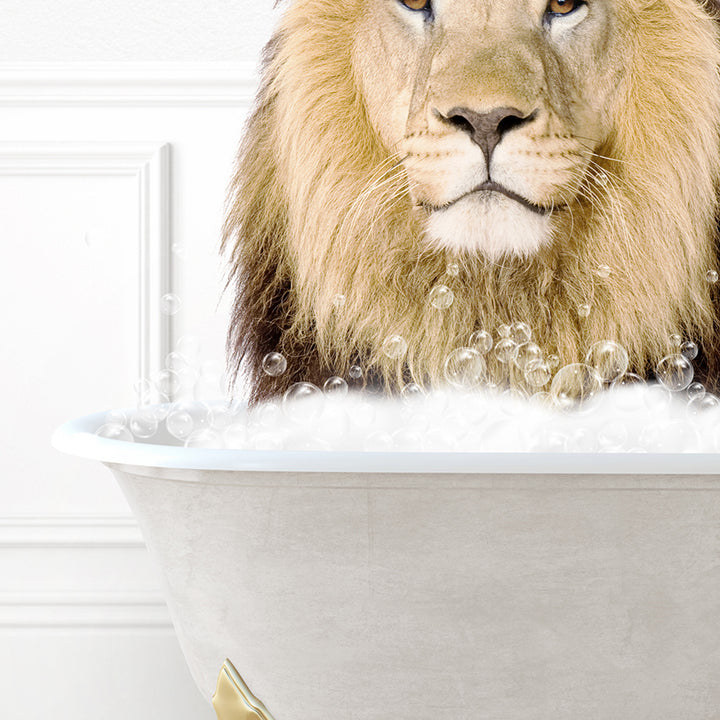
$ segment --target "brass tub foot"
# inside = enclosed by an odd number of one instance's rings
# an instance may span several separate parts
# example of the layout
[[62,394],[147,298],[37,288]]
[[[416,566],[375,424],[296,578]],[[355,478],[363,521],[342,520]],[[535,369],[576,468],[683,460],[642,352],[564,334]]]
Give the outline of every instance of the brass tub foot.
[[254,696],[229,660],[225,660],[219,675],[215,692],[212,699],[212,703],[216,712],[218,720],[274,720],[263,704]]

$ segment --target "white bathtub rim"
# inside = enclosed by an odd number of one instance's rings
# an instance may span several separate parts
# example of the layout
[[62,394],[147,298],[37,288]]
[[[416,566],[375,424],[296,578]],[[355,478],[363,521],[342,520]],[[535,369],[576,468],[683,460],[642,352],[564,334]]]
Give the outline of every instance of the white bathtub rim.
[[665,475],[720,475],[720,453],[545,453],[523,452],[514,453],[416,452],[349,452],[271,451],[189,448],[147,443],[118,441],[95,435],[95,430],[103,424],[107,410],[68,421],[56,430],[52,437],[52,447],[67,454],[117,465],[197,470],[312,473],[455,474],[546,475],[599,475],[612,474]]

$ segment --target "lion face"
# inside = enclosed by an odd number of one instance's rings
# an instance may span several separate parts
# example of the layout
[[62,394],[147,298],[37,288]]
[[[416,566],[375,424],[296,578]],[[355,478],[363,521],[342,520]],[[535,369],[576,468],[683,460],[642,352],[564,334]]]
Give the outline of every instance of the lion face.
[[611,129],[607,120],[613,92],[625,70],[623,58],[613,42],[612,29],[621,13],[615,4],[599,0],[465,0],[416,0],[412,2],[371,0],[359,25],[354,48],[354,64],[370,120],[385,144],[397,155],[407,174],[412,202],[425,213],[427,240],[439,247],[482,253],[493,260],[505,254],[530,255],[553,239],[558,211],[573,204],[591,168],[592,155],[604,144]]
[[[291,0],[268,48],[257,105],[248,123],[231,189],[223,242],[232,251],[230,279],[236,291],[229,341],[231,371],[249,370],[255,399],[272,397],[300,379],[318,383],[357,364],[387,388],[442,382],[445,358],[481,328],[491,332],[520,319],[532,328],[534,342],[565,364],[584,361],[588,348],[600,340],[614,340],[628,350],[631,370],[647,376],[672,349],[669,339],[678,333],[702,346],[709,377],[720,383],[720,285],[707,283],[719,271],[717,219],[720,215],[720,33],[713,0]],[[262,357],[272,351],[288,357],[288,371],[277,379],[263,374]],[[383,352],[384,340],[397,334],[408,344],[403,357]],[[455,301],[439,309],[430,299],[438,286],[451,290]],[[507,367],[491,360],[494,383],[516,382]]]

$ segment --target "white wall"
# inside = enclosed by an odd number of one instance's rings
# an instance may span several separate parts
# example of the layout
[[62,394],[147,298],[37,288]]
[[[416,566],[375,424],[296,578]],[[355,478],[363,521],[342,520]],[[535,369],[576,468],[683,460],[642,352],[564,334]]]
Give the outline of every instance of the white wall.
[[[256,83],[257,53],[268,37],[274,15],[270,3],[236,2],[190,3],[185,0],[130,2],[5,0],[0,31],[0,286],[3,403],[0,425],[0,719],[14,719],[199,720],[215,715],[196,689],[184,665],[161,594],[161,578],[148,557],[136,525],[109,472],[100,465],[64,456],[49,447],[50,432],[64,420],[91,411],[133,404],[132,382],[139,374],[162,364],[167,346],[185,333],[202,336],[205,359],[222,364],[228,298],[220,299],[224,268],[217,254],[223,203],[233,157]],[[170,317],[160,314],[157,299],[168,289],[182,298],[180,313]]]
[[48,0],[3,0],[3,21],[0,27],[0,61],[21,62],[163,61],[202,62],[212,61],[229,62],[255,61],[259,51],[267,37],[273,17],[273,0],[214,0],[210,3],[185,0],[65,0],[61,3]]

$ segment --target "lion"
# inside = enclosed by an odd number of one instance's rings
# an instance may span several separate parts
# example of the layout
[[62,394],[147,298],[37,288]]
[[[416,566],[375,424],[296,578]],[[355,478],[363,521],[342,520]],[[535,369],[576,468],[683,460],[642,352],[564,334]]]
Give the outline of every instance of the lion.
[[[528,324],[544,353],[557,355],[562,365],[582,361],[591,344],[609,338],[628,350],[630,371],[649,378],[661,357],[678,352],[673,336],[693,340],[700,348],[695,377],[715,386],[718,381],[718,190],[720,186],[720,42],[717,7],[693,0],[290,0],[264,54],[261,87],[241,145],[229,193],[222,247],[229,255],[228,283],[235,293],[228,343],[230,375],[249,378],[251,402],[266,401],[300,380],[321,386],[329,376],[356,377],[355,383],[394,392],[413,381],[424,387],[442,381],[445,358],[480,328],[493,332],[518,320]],[[273,351],[287,358],[287,371],[275,376],[262,371],[263,358]],[[453,301],[439,308],[427,299],[440,286]],[[402,337],[399,353],[383,351],[388,337]]]

